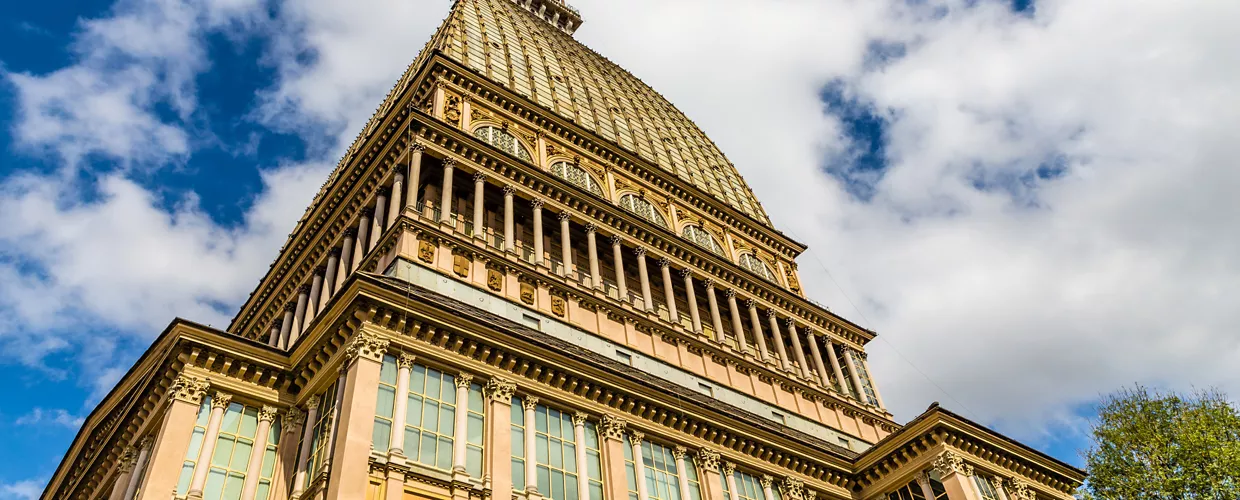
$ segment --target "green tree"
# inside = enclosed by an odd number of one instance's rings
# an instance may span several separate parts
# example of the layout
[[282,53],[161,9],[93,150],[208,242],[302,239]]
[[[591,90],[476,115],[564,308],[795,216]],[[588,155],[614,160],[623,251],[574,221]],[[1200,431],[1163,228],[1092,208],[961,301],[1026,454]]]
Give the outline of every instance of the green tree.
[[1091,447],[1084,454],[1089,475],[1083,497],[1107,500],[1152,499],[1240,499],[1240,414],[1219,391],[1202,391],[1191,394],[1162,393],[1138,386],[1105,396],[1099,404],[1097,421],[1093,423]]

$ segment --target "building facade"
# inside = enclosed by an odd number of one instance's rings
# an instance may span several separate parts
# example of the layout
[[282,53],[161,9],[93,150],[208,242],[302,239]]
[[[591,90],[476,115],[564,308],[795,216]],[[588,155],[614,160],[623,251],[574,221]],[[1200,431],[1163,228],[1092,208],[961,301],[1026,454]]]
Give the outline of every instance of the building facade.
[[175,319],[88,418],[43,495],[54,499],[197,499],[676,500],[948,499],[953,500],[1068,499],[1084,473],[936,406],[902,426],[887,411],[864,350],[875,334],[805,299],[794,260],[806,247],[777,231],[735,168],[697,127],[653,89],[571,37],[582,17],[560,0],[458,0],[432,38],[387,96],[307,209],[266,275],[225,331]]

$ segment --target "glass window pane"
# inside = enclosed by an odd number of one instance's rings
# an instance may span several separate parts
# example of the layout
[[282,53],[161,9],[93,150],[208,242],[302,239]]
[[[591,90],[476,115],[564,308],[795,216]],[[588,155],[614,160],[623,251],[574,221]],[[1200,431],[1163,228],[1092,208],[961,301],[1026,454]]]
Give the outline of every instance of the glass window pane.
[[390,442],[391,424],[385,420],[376,419],[374,423],[374,427],[372,435],[372,443],[375,450],[382,451],[386,451]]
[[224,413],[220,429],[221,432],[232,433],[236,433],[238,423],[241,412],[244,407],[236,403],[231,403]]
[[376,411],[376,415],[390,419],[393,417],[393,403],[395,395],[395,389],[390,387],[380,385],[378,391]]
[[230,474],[227,479],[222,496],[222,500],[241,500],[242,489],[244,482],[244,476],[237,474]]
[[421,397],[416,395],[410,395],[407,400],[406,424],[412,426],[420,426],[422,421],[422,407],[423,401]]
[[435,451],[436,445],[436,439],[433,435],[427,434],[421,435],[421,443],[418,462],[428,465],[434,464],[436,455]]
[[424,393],[427,397],[434,398],[440,398],[440,393],[442,382],[441,378],[442,376],[439,371],[432,369],[428,369],[426,377],[426,389]]
[[483,437],[483,419],[481,415],[472,413],[468,415],[467,430],[467,443],[481,444]]
[[549,459],[548,445],[548,441],[546,437],[542,435],[537,435],[535,438],[536,462],[539,463],[547,463]]
[[452,465],[452,455],[453,444],[451,439],[440,437],[438,445],[438,456],[436,466],[441,469],[451,469]]
[[524,491],[526,486],[525,481],[525,467],[523,461],[514,459],[512,462],[512,480],[515,490]]
[[455,417],[455,408],[451,406],[445,405],[440,408],[439,423],[439,433],[454,437],[455,435],[455,427],[454,423]]
[[225,472],[220,469],[213,468],[208,471],[207,480],[203,490],[203,497],[206,499],[219,499],[223,490],[224,482],[226,478]]
[[253,448],[252,443],[242,440],[238,440],[235,445],[229,466],[230,470],[245,471]]
[[438,432],[437,426],[438,422],[438,404],[432,401],[425,401],[423,411],[423,416],[422,420],[423,424],[423,428],[431,432]]
[[410,393],[422,394],[424,393],[424,389],[426,374],[426,369],[424,366],[415,364],[411,371],[410,388]]
[[522,429],[514,427],[511,431],[511,448],[513,456],[523,458],[525,457],[525,441],[524,432]]
[[231,455],[234,443],[231,437],[220,436],[217,440],[215,448],[210,462],[211,465],[224,467],[228,465]]
[[253,439],[256,435],[257,427],[257,418],[258,408],[246,407],[241,416],[241,422],[238,434],[241,436]]

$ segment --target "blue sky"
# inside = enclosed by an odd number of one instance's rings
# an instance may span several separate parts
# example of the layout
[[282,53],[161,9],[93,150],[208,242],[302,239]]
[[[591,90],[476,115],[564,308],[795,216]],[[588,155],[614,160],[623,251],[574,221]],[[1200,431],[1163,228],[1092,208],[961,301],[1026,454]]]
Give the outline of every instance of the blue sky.
[[[1240,124],[1235,86],[1238,36],[1225,21],[1239,14],[1223,1],[1121,6],[1094,0],[1019,2],[981,1],[701,0],[574,1],[587,21],[576,37],[632,71],[678,105],[717,142],[753,187],[777,226],[812,247],[798,262],[807,291],[839,313],[880,331],[869,358],[885,398],[901,420],[913,417],[934,400],[1077,465],[1092,402],[1099,395],[1136,382],[1177,390],[1209,386],[1240,393],[1234,298],[1240,290],[1240,239],[1232,225],[1240,210],[1231,193],[1240,177],[1229,165],[1240,149],[1229,136]],[[249,292],[337,158],[449,8],[446,0],[312,0],[290,3],[262,0],[111,0],[67,3],[11,2],[0,5],[0,376],[17,387],[0,404],[0,498],[25,498],[40,491],[82,419],[173,316],[224,325]]]

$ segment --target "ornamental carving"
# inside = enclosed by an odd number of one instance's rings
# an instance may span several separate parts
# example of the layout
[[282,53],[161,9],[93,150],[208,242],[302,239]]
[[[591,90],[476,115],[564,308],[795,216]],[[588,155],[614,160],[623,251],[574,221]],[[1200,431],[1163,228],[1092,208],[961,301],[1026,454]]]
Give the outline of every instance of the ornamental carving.
[[502,378],[496,377],[489,380],[485,388],[486,397],[491,401],[496,402],[511,403],[511,401],[516,389],[516,384],[509,380]]
[[503,282],[503,274],[495,269],[487,269],[487,285],[489,289],[497,292],[501,291]]
[[644,438],[644,433],[639,431],[632,431],[628,433],[629,442],[635,446],[640,446]]
[[760,483],[765,490],[773,487],[774,481],[773,477],[764,473],[759,479]]
[[321,395],[314,395],[307,399],[306,406],[308,410],[317,410],[320,406],[322,398]]
[[1011,477],[1002,480],[1002,487],[1006,492],[1011,500],[1034,500],[1036,496],[1029,483],[1021,479],[1015,477]]
[[678,461],[683,460],[687,453],[687,448],[680,445],[675,445],[672,450],[672,455],[674,459]]
[[537,407],[539,401],[539,397],[530,396],[526,396],[522,401],[522,405],[524,410],[533,412]]
[[564,298],[557,296],[553,295],[551,298],[551,309],[554,314],[561,317],[565,316],[566,312],[566,302]]
[[469,275],[469,269],[472,262],[467,256],[460,254],[453,254],[453,272],[457,275],[463,278],[467,278]]
[[134,451],[132,448],[126,448],[123,452],[119,460],[120,462],[120,471],[122,474],[131,472],[134,468],[136,463],[136,459]]
[[720,463],[720,453],[704,448],[698,450],[696,457],[698,465],[706,472],[714,472],[718,471]]
[[622,440],[626,429],[627,423],[625,419],[621,417],[610,415],[603,415],[600,428],[602,435],[605,439],[609,439]]
[[400,368],[410,369],[414,364],[416,360],[416,356],[412,354],[407,353],[403,353],[397,358],[396,363],[397,367]]
[[220,392],[217,391],[212,397],[210,404],[212,409],[226,409],[230,404],[232,399],[231,395]]
[[258,414],[258,421],[274,422],[275,419],[278,413],[278,409],[274,406],[264,405],[260,410]]
[[456,376],[454,384],[457,389],[468,389],[472,385],[473,377],[472,375],[467,373],[461,372]]
[[180,374],[173,382],[169,390],[174,400],[181,401],[196,405],[200,405],[205,394],[209,387],[209,382],[190,375]]
[[721,465],[721,469],[722,475],[726,478],[733,475],[735,471],[735,464],[731,462],[723,462]]
[[795,274],[795,270],[789,266],[784,267],[785,276],[788,286],[790,290],[797,293],[801,292],[801,288]]
[[433,262],[435,255],[435,245],[424,239],[419,242],[418,258],[424,262],[429,263]]
[[305,418],[305,414],[299,409],[295,407],[291,407],[282,415],[282,427],[287,432],[291,431],[294,428],[301,425]]
[[586,413],[578,411],[573,414],[572,419],[572,424],[576,427],[584,426],[589,416]]
[[460,98],[454,95],[448,94],[445,99],[444,115],[447,120],[453,122],[459,122],[461,115],[461,102]]
[[936,457],[932,465],[941,477],[945,477],[951,474],[961,474],[965,476],[973,476],[973,467],[965,462],[959,455],[949,450]]
[[367,330],[363,328],[354,334],[345,350],[345,359],[351,361],[360,358],[369,359],[378,362],[382,362],[382,357],[386,352],[389,345],[389,341],[380,337],[378,333]]
[[781,490],[784,498],[791,500],[804,500],[804,486],[802,480],[791,477],[785,477],[781,483]]
[[520,298],[526,305],[534,305],[535,299],[535,287],[528,283],[520,283]]

